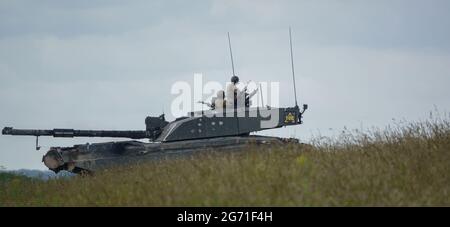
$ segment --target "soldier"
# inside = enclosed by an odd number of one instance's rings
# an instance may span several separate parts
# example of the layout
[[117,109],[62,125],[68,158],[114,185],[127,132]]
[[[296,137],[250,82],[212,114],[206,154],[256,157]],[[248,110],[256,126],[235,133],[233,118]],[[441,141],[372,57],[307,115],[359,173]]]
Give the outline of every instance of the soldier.
[[225,93],[223,90],[219,90],[217,93],[217,97],[215,97],[214,101],[214,105],[216,110],[224,110],[222,109],[226,108]]
[[239,78],[236,76],[232,76],[231,81],[232,83],[227,86],[227,107],[230,108],[246,107],[250,107],[251,103],[250,99],[258,92],[258,88],[257,88],[253,91],[250,93],[247,92],[247,86],[248,84],[243,87],[242,90],[238,88],[237,84],[239,83]]
[[246,107],[250,107],[252,103],[251,100],[252,97],[258,92],[258,88],[257,88],[253,91],[251,93],[247,93],[246,91],[246,87],[244,90],[245,96],[246,94],[245,101],[245,105]]
[[237,108],[238,101],[238,97],[239,97],[241,92],[237,86],[237,85],[239,82],[239,77],[238,77],[234,75],[231,79],[231,84],[228,84],[226,92],[227,106],[227,108]]

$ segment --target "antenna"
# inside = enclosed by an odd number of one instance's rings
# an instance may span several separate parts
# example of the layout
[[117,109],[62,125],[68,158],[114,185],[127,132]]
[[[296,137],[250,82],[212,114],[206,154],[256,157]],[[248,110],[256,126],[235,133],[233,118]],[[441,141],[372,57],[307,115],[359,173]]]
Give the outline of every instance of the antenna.
[[232,70],[233,76],[235,76],[235,73],[234,64],[232,50],[230,37],[230,33],[229,32],[227,33],[228,37],[228,41],[230,53],[231,60]]
[[292,42],[291,27],[289,27],[289,33],[290,43],[290,47],[291,63],[292,75],[294,90],[295,102],[295,106],[298,107],[297,98],[296,86],[295,79],[294,64],[293,57]]
[[264,106],[264,102],[263,98],[262,87],[261,83],[259,83],[260,90],[261,102],[263,108]]

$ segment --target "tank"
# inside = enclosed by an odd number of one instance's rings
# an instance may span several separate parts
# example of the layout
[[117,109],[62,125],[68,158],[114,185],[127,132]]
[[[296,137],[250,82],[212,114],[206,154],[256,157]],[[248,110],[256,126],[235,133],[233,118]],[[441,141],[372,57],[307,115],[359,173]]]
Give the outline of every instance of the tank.
[[[85,144],[75,145],[71,147],[52,147],[42,158],[43,163],[51,170],[55,172],[65,170],[75,173],[87,173],[117,165],[126,165],[151,160],[163,159],[188,155],[204,151],[232,151],[243,150],[250,145],[261,146],[280,145],[288,143],[299,143],[296,139],[249,135],[253,132],[289,126],[301,125],[303,114],[309,105],[304,104],[301,111],[298,105],[295,84],[294,64],[293,60],[291,30],[289,29],[291,63],[295,102],[295,106],[286,108],[258,107],[250,107],[250,97],[256,93],[248,94],[245,88],[242,92],[243,96],[242,105],[237,105],[236,92],[234,96],[234,106],[226,108],[216,108],[213,101],[208,106],[212,108],[206,111],[190,112],[187,116],[178,118],[171,122],[166,121],[164,114],[157,117],[148,116],[145,120],[145,130],[128,130],[124,131],[110,130],[94,130],[52,129],[45,130],[35,129],[16,129],[12,127],[5,127],[2,131],[3,135],[36,136],[36,149],[39,150],[38,138],[42,136],[65,137],[97,137],[128,138],[133,140],[128,141]],[[231,81],[236,84],[239,79],[235,74],[230,37],[228,33],[228,41],[233,75]],[[139,139],[148,139],[148,142],[136,141]]]
[[[125,138],[134,139],[129,141],[98,143],[74,145],[73,147],[51,147],[42,158],[43,163],[51,170],[57,173],[62,170],[78,173],[87,173],[118,165],[125,165],[147,161],[191,155],[197,152],[208,151],[233,151],[242,150],[251,145],[261,146],[278,145],[289,143],[298,143],[299,140],[274,137],[249,135],[253,132],[288,126],[298,125],[302,123],[302,115],[308,105],[304,105],[302,111],[298,106],[287,108],[278,108],[262,107],[252,108],[248,107],[221,111],[211,110],[188,113],[185,117],[178,118],[171,122],[166,121],[164,115],[156,117],[145,117],[145,130],[126,130],[122,131],[112,130],[94,130],[52,129],[45,130],[35,129],[17,129],[10,127],[5,127],[2,131],[2,135],[31,136],[36,136],[36,149],[39,149],[37,138],[41,136],[66,137],[98,137]],[[137,141],[137,139],[148,139],[148,142]]]

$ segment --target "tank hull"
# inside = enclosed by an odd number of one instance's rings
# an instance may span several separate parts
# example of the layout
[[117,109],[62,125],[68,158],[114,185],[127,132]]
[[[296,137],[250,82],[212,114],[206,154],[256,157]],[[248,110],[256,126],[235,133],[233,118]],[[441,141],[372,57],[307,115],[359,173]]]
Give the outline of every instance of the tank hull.
[[288,143],[298,143],[297,139],[287,139],[275,137],[257,136],[232,136],[228,137],[204,139],[169,142],[161,142],[147,143],[136,141],[112,142],[77,145],[70,147],[52,147],[43,157],[43,162],[49,169],[58,172],[62,170],[66,170],[74,173],[93,172],[98,170],[105,169],[120,165],[136,164],[152,160],[156,160],[186,156],[205,151],[232,151],[245,150],[246,147],[253,145],[259,146],[280,145]]

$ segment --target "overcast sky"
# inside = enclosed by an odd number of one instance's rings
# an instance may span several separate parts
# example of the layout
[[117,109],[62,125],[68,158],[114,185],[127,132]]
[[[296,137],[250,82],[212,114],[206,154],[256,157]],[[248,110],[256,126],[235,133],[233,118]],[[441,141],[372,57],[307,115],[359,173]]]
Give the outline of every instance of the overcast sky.
[[[176,97],[170,94],[171,84],[180,80],[193,83],[193,73],[203,73],[204,79],[226,83],[231,75],[226,33],[231,32],[236,70],[242,81],[280,81],[281,106],[293,105],[292,88],[290,69],[288,27],[293,29],[295,63],[300,102],[309,104],[310,108],[304,115],[304,125],[268,131],[264,135],[293,136],[305,141],[318,134],[331,135],[344,127],[353,128],[384,127],[395,119],[416,120],[426,118],[435,105],[442,112],[450,111],[450,0],[401,0],[281,1],[246,0],[186,1],[110,1],[43,1],[0,0],[0,127],[9,126],[20,128],[134,129],[144,129],[144,116],[170,112],[170,102]],[[40,159],[50,146],[69,146],[79,143],[105,141],[109,139],[67,139],[41,138],[42,151],[34,151],[34,137],[0,136],[0,165],[10,169],[26,168],[33,169],[46,169]]]

